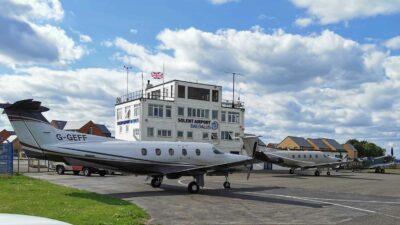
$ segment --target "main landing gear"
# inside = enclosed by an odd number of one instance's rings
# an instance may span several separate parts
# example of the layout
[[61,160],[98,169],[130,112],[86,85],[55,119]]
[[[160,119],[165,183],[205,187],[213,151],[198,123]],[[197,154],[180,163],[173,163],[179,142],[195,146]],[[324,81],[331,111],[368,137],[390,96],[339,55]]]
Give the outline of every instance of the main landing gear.
[[223,184],[223,186],[225,189],[229,189],[230,187],[230,183],[228,179],[228,176],[225,176],[226,180]]
[[314,174],[316,176],[320,176],[320,171],[318,170],[316,170]]
[[289,174],[294,174],[295,169],[293,168],[292,167],[289,171]]
[[160,187],[162,183],[163,177],[153,177],[151,181],[151,185],[153,188],[157,188]]
[[194,180],[188,184],[188,189],[189,193],[190,193],[194,194],[199,192],[200,188],[201,187],[199,186],[204,187],[204,174],[201,174],[193,176]]

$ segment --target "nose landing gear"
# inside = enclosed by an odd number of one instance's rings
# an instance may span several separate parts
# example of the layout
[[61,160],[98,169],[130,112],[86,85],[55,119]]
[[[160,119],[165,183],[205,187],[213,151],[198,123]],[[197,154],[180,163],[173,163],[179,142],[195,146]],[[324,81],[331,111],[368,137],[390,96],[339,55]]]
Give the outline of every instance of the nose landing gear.
[[223,186],[225,189],[229,189],[230,187],[230,183],[228,179],[228,176],[225,176],[226,180],[223,184]]
[[151,181],[151,185],[153,188],[157,188],[160,187],[162,183],[163,177],[153,177]]

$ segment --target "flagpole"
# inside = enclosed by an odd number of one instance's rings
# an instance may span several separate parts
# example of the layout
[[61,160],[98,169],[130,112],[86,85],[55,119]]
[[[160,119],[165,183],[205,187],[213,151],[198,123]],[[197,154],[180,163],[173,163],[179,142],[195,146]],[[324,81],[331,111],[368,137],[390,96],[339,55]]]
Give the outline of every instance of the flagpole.
[[165,74],[164,67],[164,62],[163,65],[163,71],[162,75],[163,79],[162,90],[163,88],[163,100],[165,100],[165,96],[164,81]]
[[141,85],[142,83],[142,98],[144,98],[144,87],[143,78],[144,80],[143,75],[143,70],[141,76],[142,81]]

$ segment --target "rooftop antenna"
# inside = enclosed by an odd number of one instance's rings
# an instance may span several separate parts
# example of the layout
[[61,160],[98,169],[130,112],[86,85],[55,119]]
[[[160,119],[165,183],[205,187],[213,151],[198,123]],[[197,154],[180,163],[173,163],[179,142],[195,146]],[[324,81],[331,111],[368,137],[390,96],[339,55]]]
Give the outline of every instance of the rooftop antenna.
[[126,75],[128,75],[126,77],[127,81],[126,79],[127,91],[126,89],[127,93],[127,99],[128,97],[129,91],[128,82],[128,78],[129,70],[133,69],[132,68],[132,66],[127,66],[125,65],[123,66],[126,71]]
[[224,73],[232,74],[233,84],[233,86],[232,90],[233,88],[232,103],[232,108],[235,108],[235,102],[234,104],[235,100],[234,96],[235,94],[235,76],[239,75],[239,76],[243,75],[236,72],[226,72]]

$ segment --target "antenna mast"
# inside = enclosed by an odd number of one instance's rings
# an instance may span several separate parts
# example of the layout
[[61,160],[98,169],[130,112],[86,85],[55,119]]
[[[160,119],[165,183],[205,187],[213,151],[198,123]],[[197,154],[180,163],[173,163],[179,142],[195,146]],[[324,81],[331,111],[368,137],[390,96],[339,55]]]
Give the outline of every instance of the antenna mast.
[[126,85],[127,85],[126,89],[127,87],[126,92],[127,93],[126,96],[128,100],[129,89],[128,85],[129,83],[128,78],[129,70],[133,69],[132,68],[132,66],[128,66],[125,65],[123,66],[125,70],[126,68]]

